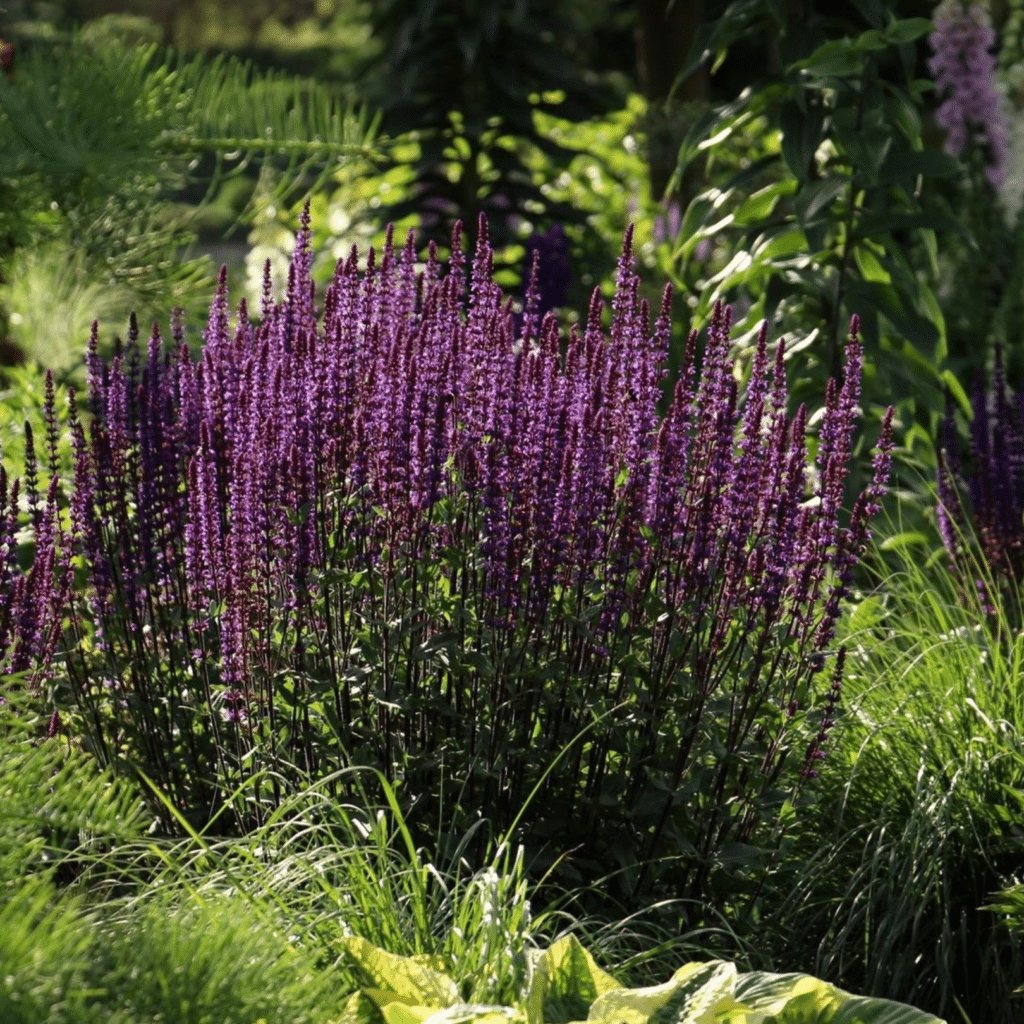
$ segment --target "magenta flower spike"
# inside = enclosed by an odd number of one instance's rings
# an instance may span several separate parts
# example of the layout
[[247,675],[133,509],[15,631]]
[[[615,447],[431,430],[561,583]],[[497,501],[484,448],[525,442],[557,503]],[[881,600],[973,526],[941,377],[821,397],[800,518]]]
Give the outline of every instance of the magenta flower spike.
[[[716,305],[705,339],[691,332],[676,380],[667,379],[672,296],[666,289],[653,322],[625,235],[610,311],[595,289],[585,321],[565,335],[541,292],[563,272],[546,266],[542,244],[521,327],[494,277],[485,219],[467,271],[458,226],[445,264],[433,246],[420,265],[412,239],[339,261],[321,302],[314,287],[309,216],[304,215],[284,297],[275,302],[267,280],[256,324],[243,302],[232,316],[225,274],[220,277],[198,355],[192,357],[179,318],[109,363],[101,358],[96,331],[88,355],[90,421],[69,410],[74,476],[45,488],[41,471],[57,480],[54,400],[48,399],[43,459],[31,453],[23,482],[0,479],[0,654],[8,671],[65,672],[75,706],[61,709],[61,734],[86,733],[103,758],[137,764],[199,826],[227,807],[240,830],[265,819],[299,779],[327,778],[347,764],[373,765],[427,807],[444,772],[503,829],[536,785],[549,834],[569,830],[599,864],[611,832],[631,838],[639,858],[684,835],[695,850],[724,839],[716,797],[689,811],[674,795],[706,785],[708,794],[809,784],[825,749],[841,693],[841,659],[829,683],[819,677],[889,472],[890,420],[885,422],[872,482],[847,516],[841,506],[857,418],[861,354],[853,321],[844,380],[829,386],[819,438],[817,474],[807,474],[806,409],[789,410],[782,348],[760,331],[744,388],[737,383],[729,307]],[[585,728],[594,732],[572,772],[544,775],[552,758]],[[757,826],[755,793],[725,831],[743,843]],[[30,526],[37,541],[34,566],[21,570],[17,537]],[[698,892],[704,875],[694,867],[679,891]]]

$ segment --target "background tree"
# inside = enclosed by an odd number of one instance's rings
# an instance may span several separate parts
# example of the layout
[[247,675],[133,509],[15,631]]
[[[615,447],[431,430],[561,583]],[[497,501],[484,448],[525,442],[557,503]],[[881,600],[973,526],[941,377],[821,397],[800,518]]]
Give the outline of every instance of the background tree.
[[372,10],[373,33],[385,47],[376,90],[369,95],[383,109],[385,129],[392,135],[416,131],[421,151],[414,164],[416,183],[411,196],[389,208],[395,220],[413,211],[422,213],[425,234],[447,243],[454,220],[461,219],[471,237],[480,213],[487,213],[496,250],[519,237],[520,221],[546,225],[554,221],[579,223],[582,215],[569,205],[551,200],[525,167],[523,146],[533,146],[548,155],[555,170],[575,155],[536,130],[534,111],[545,111],[571,121],[583,120],[611,107],[615,95],[599,77],[580,65],[586,45],[586,29],[573,0],[433,0],[375,0]]

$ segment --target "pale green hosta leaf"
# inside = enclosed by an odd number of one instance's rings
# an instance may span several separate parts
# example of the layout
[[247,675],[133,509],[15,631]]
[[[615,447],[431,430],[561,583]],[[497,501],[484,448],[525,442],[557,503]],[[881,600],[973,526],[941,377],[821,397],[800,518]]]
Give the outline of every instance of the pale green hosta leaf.
[[450,1007],[460,1000],[456,984],[444,971],[444,964],[440,957],[425,955],[410,957],[399,956],[385,952],[363,939],[352,936],[343,939],[342,944],[354,961],[373,982],[375,987],[364,991],[381,1005],[374,993],[380,990],[393,1001],[431,1008],[431,1013],[438,1009]]
[[601,969],[574,936],[567,936],[534,957],[534,971],[523,1002],[514,1007],[461,1003],[455,983],[444,973],[441,958],[428,956],[402,957],[389,954],[356,937],[345,939],[346,949],[375,985],[351,996],[337,1024],[369,1024],[383,1017],[385,1024],[715,1024],[945,1024],[936,1017],[909,1006],[884,999],[855,996],[805,974],[738,973],[733,962],[687,963],[662,985],[631,989],[623,987]]
[[763,972],[754,972],[739,976],[735,989],[735,996],[746,1009],[742,1015],[721,1018],[731,1024],[945,1024],[938,1017],[904,1004],[888,1000],[852,995],[828,983],[804,974],[774,974]]
[[601,995],[592,1006],[587,1019],[595,1024],[648,1024],[656,1021],[660,1024],[711,1024],[718,1021],[733,1018],[725,1016],[735,1010],[745,1010],[733,997],[737,974],[735,964],[719,961],[705,963],[690,963],[677,970],[669,981],[660,985],[635,989],[619,988]]
[[523,1022],[522,1014],[510,1007],[497,1005],[464,1003],[434,1012],[423,1024],[510,1024],[510,1022]]
[[596,999],[603,994],[620,988],[617,981],[598,967],[592,956],[583,947],[575,937],[570,935],[559,940],[536,958],[533,974],[525,1002],[527,1024],[551,1024],[583,1018]]

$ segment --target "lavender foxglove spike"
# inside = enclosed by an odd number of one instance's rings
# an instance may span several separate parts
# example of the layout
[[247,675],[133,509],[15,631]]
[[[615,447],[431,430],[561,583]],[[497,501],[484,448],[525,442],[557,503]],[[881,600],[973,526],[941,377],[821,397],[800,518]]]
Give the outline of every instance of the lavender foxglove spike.
[[935,113],[936,123],[946,130],[945,150],[958,158],[969,144],[984,146],[990,155],[986,175],[993,187],[998,187],[1005,176],[1009,157],[1007,115],[1000,97],[996,81],[997,57],[991,52],[996,40],[989,14],[980,3],[966,3],[961,0],[942,0],[933,13],[933,31],[928,38],[934,52],[927,63],[935,80],[936,92],[944,99]]

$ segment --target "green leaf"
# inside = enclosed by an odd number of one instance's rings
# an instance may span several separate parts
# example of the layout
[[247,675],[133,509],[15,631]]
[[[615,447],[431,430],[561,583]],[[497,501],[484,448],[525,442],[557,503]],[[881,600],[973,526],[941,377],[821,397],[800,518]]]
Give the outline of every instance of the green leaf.
[[373,1001],[361,991],[357,991],[348,997],[344,1005],[341,1016],[330,1024],[377,1024],[380,1019],[380,1012]]
[[909,151],[897,149],[890,151],[879,169],[879,185],[887,185],[920,175],[926,177],[949,177],[959,174],[963,168],[960,162],[950,155],[934,150]]
[[844,175],[834,175],[811,181],[801,188],[795,197],[794,204],[801,225],[805,227],[820,214],[827,213],[835,199],[849,186],[850,178]]
[[437,1011],[434,1007],[407,1004],[396,1001],[387,1001],[378,1005],[386,1024],[422,1024]]
[[973,410],[971,402],[960,382],[950,369],[946,369],[939,374],[940,378],[965,415],[968,419],[973,418]]
[[788,178],[782,181],[776,182],[750,195],[739,207],[734,214],[734,223],[742,226],[756,223],[764,220],[771,216],[779,199],[787,195],[791,195],[796,191],[797,183],[792,179]]
[[619,988],[618,982],[598,967],[593,958],[574,936],[570,935],[559,940],[537,957],[525,1004],[527,1024],[557,1024],[584,1018],[598,996]]
[[669,981],[660,985],[634,989],[618,988],[605,994],[596,1000],[587,1017],[588,1021],[604,1024],[646,1024],[657,1019],[659,1023],[671,1021],[679,1024],[718,1019],[718,1011],[725,1008],[722,1003],[732,1003],[732,992],[737,972],[734,964],[720,961],[706,963],[690,963],[677,970]]
[[796,252],[804,252],[807,248],[807,241],[803,231],[795,227],[790,227],[769,236],[763,235],[755,242],[752,252],[753,259],[758,263],[763,263]]
[[946,358],[948,354],[948,340],[945,320],[943,312],[934,291],[924,282],[918,282],[918,291],[923,311],[935,325],[939,335],[935,351],[935,362],[940,365]]
[[748,90],[744,90],[737,99],[723,106],[712,108],[697,119],[687,132],[678,150],[676,175],[680,175],[687,167],[709,144],[709,140],[714,137],[716,142],[725,141],[737,125],[731,124],[750,102],[752,93]]
[[823,139],[824,109],[820,103],[812,103],[804,109],[800,104],[792,101],[783,106],[780,112],[780,127],[782,132],[781,147],[783,157],[792,174],[801,182],[809,180],[813,157]]
[[885,284],[891,284],[892,278],[875,255],[866,245],[855,246],[854,253],[855,261],[862,275],[865,280]]
[[918,107],[906,91],[890,83],[884,83],[887,93],[884,104],[888,119],[897,126],[915,151],[920,151],[922,147],[921,136],[922,125],[920,113]]
[[913,41],[932,31],[933,23],[928,18],[912,18],[892,22],[884,31],[891,44],[900,45]]
[[861,34],[853,43],[854,49],[860,51],[875,51],[884,49],[891,45],[891,41],[884,32],[876,29],[871,29]]
[[354,935],[341,939],[342,946],[358,967],[372,981],[372,987],[366,991],[380,1006],[385,992],[390,998],[411,1005],[429,1005],[436,1009],[450,1006],[459,1000],[457,984],[444,972],[444,964],[440,957],[425,955],[406,957],[391,954]]
[[824,981],[803,974],[773,974],[765,972],[754,972],[739,976],[735,988],[735,998],[753,1013],[723,1018],[740,1024],[770,1018],[774,1024],[868,1024],[944,1024],[937,1017],[904,1004],[886,1000],[853,996]]
[[854,44],[846,38],[827,41],[823,44],[808,57],[794,63],[787,69],[787,73],[795,71],[803,71],[807,77],[822,79],[836,77],[859,77],[864,71],[864,56],[854,48]]

